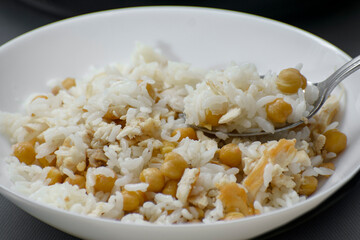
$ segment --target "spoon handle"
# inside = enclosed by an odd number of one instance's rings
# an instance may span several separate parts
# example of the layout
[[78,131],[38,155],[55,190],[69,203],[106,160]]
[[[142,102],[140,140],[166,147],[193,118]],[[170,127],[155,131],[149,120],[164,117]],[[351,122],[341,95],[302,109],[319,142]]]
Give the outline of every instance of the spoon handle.
[[320,91],[325,91],[324,95],[326,100],[328,96],[329,96],[333,89],[342,81],[351,74],[359,69],[360,69],[360,56],[357,56],[350,61],[345,64],[336,71],[331,75],[324,81],[318,84],[318,87]]

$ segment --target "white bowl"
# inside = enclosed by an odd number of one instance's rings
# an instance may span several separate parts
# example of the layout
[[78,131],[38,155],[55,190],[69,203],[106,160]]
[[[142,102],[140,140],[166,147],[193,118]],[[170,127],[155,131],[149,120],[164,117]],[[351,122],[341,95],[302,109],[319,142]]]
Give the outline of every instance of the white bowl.
[[[329,43],[309,33],[282,23],[260,17],[236,12],[199,8],[177,7],[142,7],[102,12],[69,19],[40,28],[15,39],[0,47],[0,110],[14,112],[19,111],[24,100],[30,93],[48,91],[45,84],[52,77],[63,78],[69,76],[80,77],[85,73],[90,65],[103,66],[111,62],[127,62],[137,40],[159,48],[172,60],[179,60],[191,63],[195,66],[208,68],[227,64],[231,61],[256,63],[261,73],[270,69],[275,71],[301,63],[305,64],[302,72],[312,81],[321,81],[351,57]],[[194,224],[167,226],[126,224],[111,220],[99,219],[74,214],[42,205],[21,196],[9,189],[11,185],[5,166],[4,161],[0,161],[0,193],[25,211],[45,222],[61,230],[79,237],[89,239],[232,239],[248,238],[256,236],[282,225],[314,208],[345,184],[359,170],[360,162],[358,144],[359,146],[360,125],[356,123],[360,116],[360,108],[355,107],[360,100],[357,95],[360,90],[360,82],[355,80],[360,77],[359,71],[343,82],[347,92],[342,113],[341,129],[348,135],[348,147],[335,162],[336,168],[335,174],[322,184],[316,193],[306,201],[292,207],[261,215],[230,222],[221,222],[213,224]],[[10,145],[4,138],[0,138],[0,158],[10,154]]]

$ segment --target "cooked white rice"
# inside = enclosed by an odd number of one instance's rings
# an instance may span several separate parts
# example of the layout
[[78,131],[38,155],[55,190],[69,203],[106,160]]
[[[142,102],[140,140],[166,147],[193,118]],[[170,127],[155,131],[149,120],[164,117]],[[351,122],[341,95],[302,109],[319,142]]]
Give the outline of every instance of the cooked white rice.
[[[258,73],[255,64],[234,65],[234,64],[224,69],[209,71],[203,78],[201,82],[197,83],[195,87],[188,87],[189,94],[184,100],[184,112],[186,115],[186,123],[226,132],[243,132],[262,131],[273,133],[276,127],[267,116],[266,109],[266,105],[279,98],[283,99],[286,103],[290,104],[292,108],[292,112],[287,119],[287,123],[293,123],[301,120],[307,116],[313,108],[313,104],[318,97],[318,90],[316,86],[312,85],[308,85],[304,90],[299,88],[297,92],[293,94],[285,94],[277,88],[277,77],[276,73],[269,72],[263,76]],[[220,126],[208,126],[206,118],[206,110],[210,110],[213,115],[221,115],[219,122]]]
[[[337,155],[324,150],[324,128],[332,129],[338,124],[322,120],[338,109],[338,101],[332,101],[327,111],[306,126],[282,135],[258,139],[229,138],[221,133],[214,139],[198,131],[195,139],[185,138],[179,141],[180,133],[172,134],[175,129],[188,127],[185,120],[178,115],[185,111],[188,123],[197,124],[202,122],[206,108],[216,113],[226,107],[230,112],[227,117],[228,123],[218,128],[224,130],[238,130],[261,129],[272,133],[274,125],[266,119],[263,106],[279,97],[283,98],[295,109],[289,118],[290,122],[298,121],[310,111],[318,92],[309,86],[304,92],[300,89],[296,94],[284,95],[275,87],[276,74],[269,72],[262,79],[253,64],[232,65],[223,70],[212,70],[208,72],[193,69],[188,64],[169,61],[150,47],[138,45],[129,65],[113,64],[102,69],[92,70],[82,79],[76,79],[76,85],[68,89],[57,80],[52,81],[51,86],[59,91],[42,95],[34,100],[34,95],[27,102],[25,114],[0,113],[0,131],[9,137],[11,143],[31,142],[35,148],[36,160],[28,165],[11,155],[7,160],[14,190],[40,202],[70,211],[91,216],[110,218],[125,222],[168,224],[194,222],[208,223],[231,218],[227,217],[235,212],[243,216],[258,214],[293,205],[306,199],[306,195],[302,189],[306,178],[312,176],[330,175],[334,172],[323,164]],[[161,168],[166,153],[171,151],[180,154],[188,165],[177,185],[176,195],[172,196],[160,191],[153,192],[148,190],[149,184],[140,180],[142,170],[149,168]],[[219,149],[227,143],[235,143],[242,153],[241,162],[238,166],[228,166],[219,161]],[[124,211],[125,191],[143,194],[144,200],[134,211]],[[62,181],[67,177],[74,179],[78,176],[84,177],[86,183],[84,188]],[[55,168],[60,171],[63,179],[54,184],[50,182],[49,173]],[[97,185],[99,176],[113,180],[108,190]],[[209,80],[215,87],[219,94],[209,87]],[[260,181],[253,182],[254,177]]]

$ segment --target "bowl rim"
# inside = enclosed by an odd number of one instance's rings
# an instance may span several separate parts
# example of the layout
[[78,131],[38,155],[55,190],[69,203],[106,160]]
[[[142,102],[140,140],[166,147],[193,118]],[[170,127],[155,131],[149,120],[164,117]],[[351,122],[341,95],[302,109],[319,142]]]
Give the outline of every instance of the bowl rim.
[[[211,14],[219,14],[226,15],[241,16],[257,21],[267,22],[290,31],[297,33],[320,43],[339,55],[345,60],[349,60],[352,58],[345,52],[326,40],[307,31],[283,22],[254,14],[230,10],[206,7],[188,6],[139,6],[137,7],[131,7],[116,9],[106,10],[84,14],[56,21],[34,29],[18,36],[8,41],[0,46],[0,55],[4,50],[24,41],[32,37],[32,35],[41,33],[42,32],[75,22],[84,21],[91,18],[106,17],[113,15],[128,13],[134,13],[144,11],[158,11],[162,12],[175,11],[190,11],[201,12]],[[84,214],[80,214],[57,208],[47,204],[41,203],[20,194],[4,186],[0,182],[0,194],[9,199],[14,198],[20,201],[30,202],[38,207],[47,209],[62,214],[68,214],[73,217],[90,220],[89,219],[106,223],[134,226],[140,226],[146,228],[170,228],[205,228],[232,223],[241,223],[245,221],[252,221],[260,218],[269,217],[280,214],[286,211],[297,208],[305,204],[310,204],[318,201],[318,198],[328,195],[308,210],[301,213],[302,215],[308,212],[312,209],[316,207],[347,183],[359,172],[360,166],[359,166],[339,182],[326,189],[319,195],[311,196],[304,201],[294,204],[293,206],[280,208],[273,211],[251,216],[241,219],[234,220],[229,222],[223,221],[219,221],[211,223],[175,224],[132,223],[122,222],[115,219],[109,219],[89,216]]]
[[104,10],[82,14],[58,20],[43,25],[21,34],[15,37],[0,45],[0,53],[3,48],[16,43],[19,41],[23,41],[23,38],[29,37],[28,34],[37,34],[38,32],[45,31],[49,28],[57,27],[61,25],[68,24],[74,21],[82,21],[88,18],[94,18],[98,17],[102,15],[119,14],[123,12],[152,11],[154,10],[161,11],[177,10],[188,11],[199,11],[208,12],[212,14],[241,15],[246,16],[249,18],[260,20],[264,22],[270,22],[277,25],[285,28],[290,29],[306,36],[336,51],[348,60],[352,59],[350,55],[330,42],[308,31],[282,21],[263,16],[258,15],[250,13],[227,9],[216,8],[208,7],[194,6],[178,5],[160,5],[158,6],[143,6],[127,7],[114,9]]

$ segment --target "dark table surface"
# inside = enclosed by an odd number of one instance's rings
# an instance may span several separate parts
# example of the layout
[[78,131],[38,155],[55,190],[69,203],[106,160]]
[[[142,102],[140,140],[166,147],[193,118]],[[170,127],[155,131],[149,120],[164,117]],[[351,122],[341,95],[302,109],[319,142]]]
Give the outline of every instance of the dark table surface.
[[[321,37],[337,46],[351,56],[354,57],[360,54],[360,1],[351,1],[347,0],[340,2],[335,6],[322,0],[317,5],[315,0],[312,5],[303,7],[298,11],[294,10],[294,6],[290,7],[291,2],[274,1],[279,7],[270,6],[277,11],[267,11],[267,7],[258,0],[258,9],[254,4],[250,6],[237,6],[236,9],[277,19],[306,30]],[[319,207],[296,220],[282,227],[260,237],[259,239],[354,239],[360,239],[360,174],[356,175],[349,183]],[[77,239],[42,222],[29,215],[0,195],[0,239],[44,239],[49,240],[54,239]],[[18,1],[0,0],[0,45],[26,32],[49,23],[59,20],[66,15],[71,16],[76,12],[58,13],[42,11]],[[232,8],[228,4],[225,8]]]

